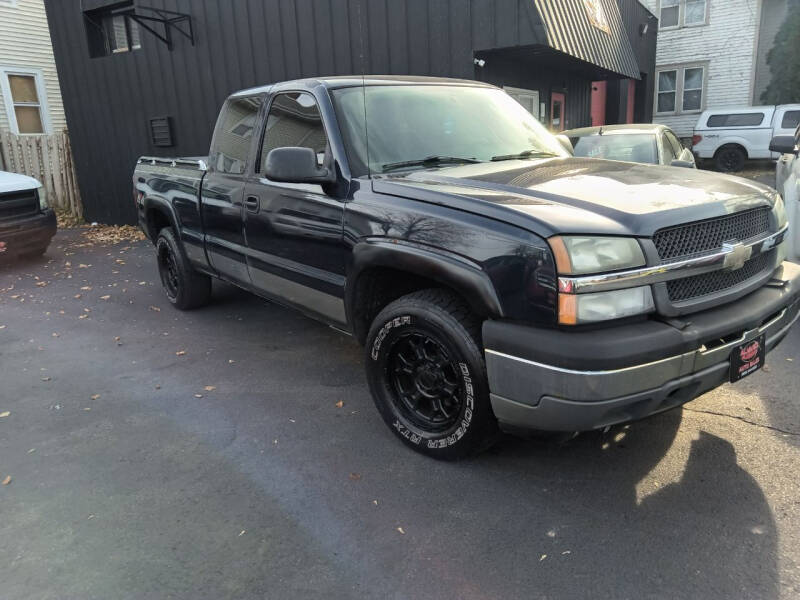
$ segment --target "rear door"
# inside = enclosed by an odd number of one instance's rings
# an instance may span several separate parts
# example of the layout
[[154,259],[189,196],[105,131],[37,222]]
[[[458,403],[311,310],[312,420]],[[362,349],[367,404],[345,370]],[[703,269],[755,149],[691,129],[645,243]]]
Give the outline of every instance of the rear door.
[[262,138],[258,161],[245,192],[245,230],[248,246],[248,263],[250,278],[258,292],[337,324],[346,324],[344,305],[345,263],[346,250],[342,238],[344,198],[337,196],[337,185],[297,184],[270,181],[265,177],[263,165],[270,150],[281,147],[307,147],[314,150],[319,164],[333,168],[333,158],[317,97],[306,91],[277,92],[271,98]]
[[208,171],[203,183],[201,205],[206,251],[213,268],[224,278],[249,287],[250,280],[246,257],[246,247],[243,218],[243,201],[248,165],[257,150],[257,145],[253,141],[257,134],[260,112],[264,99],[263,94],[243,97],[230,98],[223,107],[215,129],[209,160]]

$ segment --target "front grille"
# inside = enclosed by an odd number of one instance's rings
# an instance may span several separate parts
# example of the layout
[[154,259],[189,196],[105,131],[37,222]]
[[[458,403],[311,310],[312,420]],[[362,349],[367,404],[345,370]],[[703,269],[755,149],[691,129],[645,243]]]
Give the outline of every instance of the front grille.
[[770,207],[760,207],[719,218],[711,219],[663,229],[656,232],[652,237],[661,261],[713,251],[720,250],[725,242],[742,242],[768,232]]
[[729,289],[757,276],[767,269],[774,262],[774,250],[759,255],[747,261],[740,269],[733,271],[721,270],[667,282],[667,288],[669,299],[673,302],[678,302],[696,299]]
[[39,211],[39,201],[35,190],[29,190],[21,192],[16,192],[0,194],[0,220],[29,216]]

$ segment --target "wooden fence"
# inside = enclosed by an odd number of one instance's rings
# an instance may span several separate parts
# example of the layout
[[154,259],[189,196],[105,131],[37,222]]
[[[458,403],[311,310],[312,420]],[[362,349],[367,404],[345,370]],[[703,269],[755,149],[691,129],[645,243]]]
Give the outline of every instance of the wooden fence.
[[38,179],[45,186],[48,202],[51,207],[62,209],[74,216],[82,217],[82,208],[79,190],[75,173],[67,130],[50,135],[17,136],[6,130],[0,130],[0,170],[24,174]]

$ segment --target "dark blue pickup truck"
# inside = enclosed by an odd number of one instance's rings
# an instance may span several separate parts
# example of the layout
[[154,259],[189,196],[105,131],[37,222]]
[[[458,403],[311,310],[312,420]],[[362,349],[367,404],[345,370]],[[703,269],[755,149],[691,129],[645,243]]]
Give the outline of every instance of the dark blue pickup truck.
[[141,227],[154,243],[165,294],[181,310],[208,303],[214,276],[296,309],[351,334],[364,345],[367,377],[375,404],[389,427],[410,447],[437,458],[456,459],[486,448],[501,430],[577,431],[600,428],[674,408],[713,388],[757,371],[799,316],[800,267],[784,261],[787,222],[781,198],[770,188],[735,177],[690,170],[574,157],[528,113],[500,89],[471,81],[400,77],[334,77],[286,82],[237,92],[226,100],[216,125],[209,156],[200,158],[141,157],[132,180]]

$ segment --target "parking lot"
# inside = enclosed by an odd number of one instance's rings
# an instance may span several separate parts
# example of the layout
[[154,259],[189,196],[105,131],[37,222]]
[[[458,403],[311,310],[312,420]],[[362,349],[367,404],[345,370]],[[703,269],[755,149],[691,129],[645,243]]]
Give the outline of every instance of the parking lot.
[[302,316],[215,281],[213,304],[186,314],[173,310],[162,294],[150,243],[89,244],[80,230],[60,231],[44,259],[0,264],[0,480],[11,478],[0,490],[0,599],[210,598],[797,598],[800,594],[800,326],[769,356],[766,369],[732,387],[727,385],[675,411],[603,433],[584,434],[567,442],[507,438],[477,459],[456,463],[438,463],[407,450],[384,425],[372,404],[362,371],[362,350],[351,338]]

